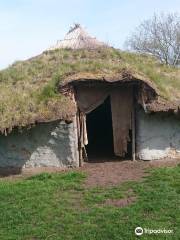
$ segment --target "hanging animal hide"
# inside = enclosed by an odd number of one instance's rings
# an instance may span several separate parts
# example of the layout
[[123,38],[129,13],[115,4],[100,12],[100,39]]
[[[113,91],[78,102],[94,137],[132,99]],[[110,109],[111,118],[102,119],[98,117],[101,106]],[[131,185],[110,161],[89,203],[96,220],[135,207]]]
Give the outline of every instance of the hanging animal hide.
[[111,91],[111,105],[112,117],[113,133],[114,147],[114,151],[115,155],[122,157],[124,157],[127,152],[127,147],[129,139],[129,131],[131,128],[131,119],[133,103],[133,99],[132,88],[123,87],[119,87],[114,89]]
[[108,97],[109,91],[110,90],[106,87],[92,87],[80,86],[76,88],[76,98],[79,109],[86,114],[92,111],[104,102],[104,100]]

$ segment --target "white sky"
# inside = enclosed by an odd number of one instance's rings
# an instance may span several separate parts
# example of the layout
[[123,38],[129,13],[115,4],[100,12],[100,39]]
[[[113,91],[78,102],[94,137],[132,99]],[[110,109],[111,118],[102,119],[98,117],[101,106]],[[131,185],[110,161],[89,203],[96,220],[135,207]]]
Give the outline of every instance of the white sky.
[[47,48],[55,43],[58,39],[62,39],[69,28],[74,22],[77,22],[84,26],[89,33],[95,36],[100,40],[107,42],[116,47],[122,48],[123,44],[127,37],[141,21],[152,16],[154,12],[158,13],[163,12],[180,12],[180,0],[97,0],[68,0],[70,1],[58,0],[0,0],[0,69],[4,68],[15,61],[26,59],[40,53]]

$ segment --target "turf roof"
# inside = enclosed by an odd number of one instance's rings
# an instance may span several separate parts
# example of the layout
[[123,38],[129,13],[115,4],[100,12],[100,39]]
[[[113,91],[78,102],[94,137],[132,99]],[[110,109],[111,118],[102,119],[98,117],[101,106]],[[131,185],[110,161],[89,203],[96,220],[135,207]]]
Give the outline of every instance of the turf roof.
[[138,76],[138,78],[147,81],[156,87],[159,95],[168,102],[173,102],[177,105],[180,99],[180,69],[160,64],[157,60],[150,56],[124,52],[112,48],[97,49],[95,50],[79,50],[61,49],[45,52],[40,55],[25,61],[18,61],[11,66],[4,70],[0,71],[0,129],[3,133],[7,129],[11,130],[15,126],[21,127],[38,122],[49,121],[60,119],[67,119],[72,117],[75,112],[75,106],[71,100],[58,92],[58,85],[71,78],[71,75],[76,77],[90,75],[98,78],[109,76],[122,75],[122,72],[127,71],[133,76]]

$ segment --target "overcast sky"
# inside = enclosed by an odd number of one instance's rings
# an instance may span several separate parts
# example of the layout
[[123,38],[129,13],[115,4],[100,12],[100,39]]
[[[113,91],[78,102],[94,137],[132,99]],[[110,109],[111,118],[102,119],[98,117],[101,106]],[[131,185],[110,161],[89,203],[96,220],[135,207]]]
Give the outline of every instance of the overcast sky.
[[0,0],[0,69],[4,68],[15,61],[26,59],[40,53],[47,48],[55,43],[58,39],[62,39],[69,28],[74,22],[82,24],[90,34],[97,37],[100,40],[107,42],[116,47],[122,48],[123,44],[127,37],[141,21],[152,16],[154,12],[180,12],[180,0],[66,0]]

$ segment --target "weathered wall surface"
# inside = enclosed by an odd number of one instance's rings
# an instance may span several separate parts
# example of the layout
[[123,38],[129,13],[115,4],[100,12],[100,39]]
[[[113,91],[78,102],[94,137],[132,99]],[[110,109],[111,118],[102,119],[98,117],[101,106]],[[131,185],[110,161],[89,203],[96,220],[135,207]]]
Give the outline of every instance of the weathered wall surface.
[[48,166],[55,167],[74,167],[79,166],[77,146],[77,137],[75,119],[73,123],[67,124],[63,121],[59,122],[47,123],[39,124],[33,128],[26,130],[21,133],[15,130],[8,136],[0,136],[0,167],[44,167]]
[[137,130],[136,135],[136,150],[138,159],[147,160],[160,159],[168,157],[173,158],[180,157],[180,121],[174,116],[165,116],[159,113],[148,115],[150,114],[145,114],[143,110],[139,110],[137,113],[137,117],[136,126]]

